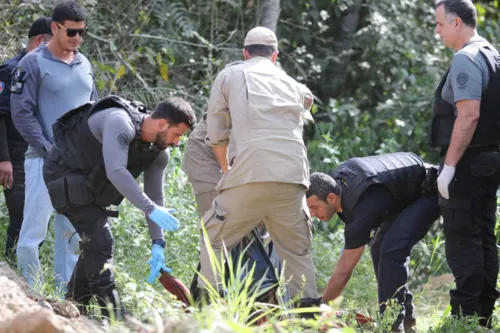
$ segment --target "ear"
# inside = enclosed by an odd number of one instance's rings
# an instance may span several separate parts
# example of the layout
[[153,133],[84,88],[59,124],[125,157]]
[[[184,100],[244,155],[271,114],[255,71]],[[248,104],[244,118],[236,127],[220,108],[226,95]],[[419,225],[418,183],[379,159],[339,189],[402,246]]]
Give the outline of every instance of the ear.
[[276,62],[279,51],[275,51],[273,54],[272,58],[271,59],[274,64]]
[[161,132],[165,131],[168,127],[168,120],[164,119],[158,119],[157,122],[157,128],[159,132]]
[[332,193],[330,193],[329,195],[328,193],[327,199],[327,203],[330,205],[335,204],[337,200],[338,196],[336,194]]
[[52,35],[54,36],[56,33],[58,29],[58,27],[56,23],[57,22],[51,22],[51,27]]
[[248,51],[244,48],[243,47],[242,52],[244,60],[247,60],[249,57]]

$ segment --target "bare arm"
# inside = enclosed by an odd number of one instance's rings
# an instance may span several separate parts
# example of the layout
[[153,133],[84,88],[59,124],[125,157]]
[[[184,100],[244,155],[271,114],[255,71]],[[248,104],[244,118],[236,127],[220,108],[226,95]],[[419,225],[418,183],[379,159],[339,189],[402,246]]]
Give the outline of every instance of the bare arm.
[[229,168],[228,155],[228,151],[227,146],[213,146],[212,148],[216,157],[217,160],[221,168],[223,173],[227,172]]
[[355,267],[359,261],[363,253],[365,246],[355,249],[345,249],[342,254],[338,263],[327,284],[322,296],[322,300],[327,303],[336,299],[341,294],[350,278]]
[[448,151],[445,160],[445,164],[453,167],[457,165],[472,139],[480,116],[480,101],[476,100],[462,100],[456,103],[458,114],[457,118],[456,118]]
[[480,64],[474,59],[468,55],[459,53],[453,57],[449,75],[457,111],[457,116],[454,126],[450,143],[445,161],[445,164],[452,167],[456,166],[465,151],[469,145],[474,134],[480,115],[480,103],[483,89],[486,79]]

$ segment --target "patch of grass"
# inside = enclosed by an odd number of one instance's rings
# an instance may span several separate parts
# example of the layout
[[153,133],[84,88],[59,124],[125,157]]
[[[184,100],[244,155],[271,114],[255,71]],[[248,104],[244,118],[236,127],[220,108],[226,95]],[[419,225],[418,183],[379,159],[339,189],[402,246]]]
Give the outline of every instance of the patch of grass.
[[[115,240],[115,257],[113,269],[125,308],[141,320],[133,329],[121,322],[112,322],[106,327],[109,332],[133,332],[141,326],[144,332],[297,332],[301,331],[318,332],[325,328],[326,321],[317,319],[300,319],[288,304],[262,305],[255,303],[255,296],[249,295],[248,280],[241,281],[233,278],[240,275],[241,263],[228,272],[232,283],[223,287],[227,290],[226,299],[221,299],[215,289],[211,291],[212,304],[201,309],[192,308],[188,314],[181,304],[156,281],[152,286],[146,283],[150,267],[146,263],[151,257],[151,244],[144,215],[126,201],[119,207],[120,218],[110,220]],[[449,271],[444,260],[444,244],[442,235],[439,231],[436,236],[428,237],[416,247],[412,255],[412,271],[418,271],[420,283],[412,285],[419,332],[477,332],[477,318],[471,321],[450,319],[448,290],[454,285],[449,283],[435,286],[432,277]],[[182,223],[178,231],[165,234],[167,243],[165,253],[167,266],[173,270],[172,274],[189,286],[199,260],[199,245],[200,235],[197,228],[199,221],[189,183],[180,169],[182,155],[180,149],[173,149],[166,174],[165,197],[166,206],[177,209],[175,215]],[[384,319],[378,316],[376,283],[369,251],[364,253],[343,295],[332,304],[334,310],[354,310],[375,318],[375,326],[370,330],[354,326],[342,328],[342,332],[381,332],[388,322],[389,314]],[[313,250],[319,293],[323,290],[338,259],[343,245],[343,230],[322,230],[318,228],[314,239]],[[41,258],[44,274],[44,283],[40,287],[44,295],[52,298],[61,297],[60,293],[53,290],[53,254],[54,238],[52,222],[47,237],[41,249]],[[3,195],[0,195],[0,260],[3,260],[5,237],[8,221]],[[269,320],[262,326],[252,326],[257,317],[255,309],[260,308]],[[494,318],[500,314],[497,310]]]

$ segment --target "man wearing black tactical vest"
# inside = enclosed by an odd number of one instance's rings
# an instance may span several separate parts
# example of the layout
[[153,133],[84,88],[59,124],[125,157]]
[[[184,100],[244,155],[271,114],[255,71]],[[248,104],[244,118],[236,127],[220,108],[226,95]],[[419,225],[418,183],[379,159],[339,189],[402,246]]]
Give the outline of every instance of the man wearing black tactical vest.
[[450,67],[443,77],[436,90],[433,114],[428,137],[429,145],[440,150],[441,160],[440,173],[438,178],[439,200],[444,221],[445,244],[447,260],[455,278],[456,288],[450,292],[452,315],[472,316],[477,312],[482,326],[491,327],[491,317],[498,294],[496,286],[499,269],[497,248],[494,230],[496,222],[496,194],[500,181],[500,59],[498,51],[476,32],[477,14],[474,4],[469,0],[446,0],[436,3],[436,31],[446,47],[456,50]]
[[381,313],[385,311],[388,301],[392,299],[396,302],[396,310],[399,314],[391,329],[395,332],[414,332],[416,322],[412,295],[407,286],[409,271],[409,255],[414,245],[426,234],[433,223],[439,216],[439,210],[436,185],[437,168],[426,166],[419,156],[412,153],[393,153],[383,155],[349,159],[338,166],[330,176],[323,173],[313,173],[310,177],[310,187],[306,194],[307,202],[311,215],[327,223],[336,212],[345,225],[345,247],[322,295],[322,302],[328,302],[337,298],[345,287],[367,244],[370,243],[371,230],[378,229],[371,243],[371,254],[378,286],[378,298]]
[[[123,313],[115,287],[113,272],[108,268],[103,270],[104,264],[112,264],[114,241],[108,222],[108,217],[118,217],[117,213],[105,209],[112,205],[119,205],[124,197],[145,213],[152,242],[151,273],[147,282],[152,283],[162,270],[172,271],[165,266],[164,248],[165,242],[162,230],[172,231],[178,228],[179,222],[170,214],[173,210],[164,208],[164,171],[170,157],[167,148],[178,144],[180,137],[195,125],[196,117],[190,105],[184,99],[172,97],[160,103],[151,114],[141,103],[128,101],[117,96],[107,96],[95,102],[90,102],[68,112],[58,119],[53,126],[54,136],[54,145],[45,158],[43,174],[54,209],[68,218],[81,238],[80,255],[69,283],[66,298],[78,302],[83,313],[92,296],[96,295],[105,318],[111,316],[105,305],[110,302],[113,306],[114,318],[120,318]],[[144,192],[134,179],[144,172]]]

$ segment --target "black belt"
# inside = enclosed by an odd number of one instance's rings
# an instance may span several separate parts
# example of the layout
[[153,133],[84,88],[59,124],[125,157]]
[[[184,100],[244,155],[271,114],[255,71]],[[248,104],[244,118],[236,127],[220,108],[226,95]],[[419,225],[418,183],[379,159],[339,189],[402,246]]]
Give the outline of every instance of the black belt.
[[[495,151],[500,152],[500,146],[496,145],[489,145],[487,146],[470,146],[465,150],[464,154],[467,153],[474,153],[491,152]],[[441,148],[440,151],[440,157],[441,157],[445,156],[447,152],[449,147],[445,147],[447,148]]]

